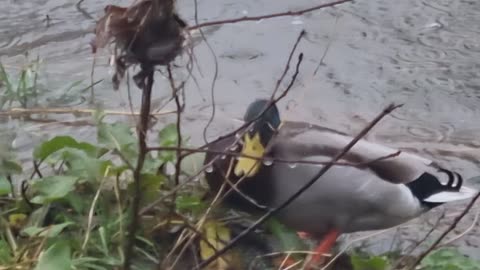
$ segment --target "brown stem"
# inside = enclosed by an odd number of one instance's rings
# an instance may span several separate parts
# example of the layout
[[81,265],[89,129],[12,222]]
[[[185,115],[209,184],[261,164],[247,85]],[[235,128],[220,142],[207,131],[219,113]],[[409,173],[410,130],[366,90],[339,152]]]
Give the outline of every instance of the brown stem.
[[348,151],[372,129],[382,118],[390,113],[395,109],[402,105],[394,105],[392,104],[387,107],[366,127],[346,146],[333,158],[330,163],[326,165],[302,187],[285,201],[277,207],[270,210],[265,214],[261,217],[253,224],[238,235],[223,248],[217,252],[208,259],[199,264],[195,269],[201,269],[208,265],[222,255],[231,248],[249,233],[256,229],[262,224],[269,218],[283,209],[287,206],[298,197],[306,190],[311,186],[324,174],[334,165],[334,163],[344,156]]
[[139,223],[139,216],[138,214],[142,195],[141,192],[141,173],[147,153],[148,153],[147,149],[146,140],[148,129],[148,125],[150,113],[151,99],[151,95],[154,78],[153,68],[148,74],[146,78],[147,81],[143,90],[140,119],[139,125],[137,129],[139,148],[139,154],[136,166],[133,174],[134,180],[134,190],[131,215],[132,220],[128,229],[128,236],[124,250],[125,257],[124,266],[124,270],[129,270],[133,255],[133,249],[136,237],[136,233]]
[[259,16],[247,17],[246,16],[238,18],[214,21],[202,23],[189,27],[188,26],[188,30],[192,30],[209,26],[224,24],[228,24],[246,21],[256,21],[264,19],[268,19],[277,17],[290,16],[297,16],[306,13],[318,10],[324,8],[331,7],[348,2],[353,2],[353,0],[341,0],[339,1],[331,2],[300,10],[296,11],[289,11],[278,13],[263,15]]
[[181,154],[182,141],[181,126],[181,117],[182,107],[178,96],[178,92],[176,88],[170,64],[167,68],[169,81],[172,89],[172,94],[174,97],[175,102],[177,109],[176,117],[177,116],[176,122],[177,140],[176,159],[175,181],[175,185],[179,185],[179,179],[181,166],[181,162],[183,157]]

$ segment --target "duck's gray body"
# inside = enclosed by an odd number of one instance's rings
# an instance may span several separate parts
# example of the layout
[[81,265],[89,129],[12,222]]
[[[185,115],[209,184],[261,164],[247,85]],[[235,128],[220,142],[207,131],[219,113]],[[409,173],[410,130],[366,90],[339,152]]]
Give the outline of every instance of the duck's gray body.
[[[366,141],[361,139],[340,161],[352,164],[364,164],[364,166],[356,166],[334,165],[308,189],[277,215],[280,221],[298,231],[303,231],[320,237],[332,229],[345,233],[387,228],[401,224],[420,215],[435,206],[445,202],[470,198],[476,191],[462,186],[461,176],[442,169],[430,160],[411,154]],[[282,122],[274,136],[270,139],[266,148],[265,157],[289,162],[264,162],[258,172],[252,177],[248,177],[238,186],[242,191],[258,203],[271,208],[278,206],[288,199],[314,177],[324,165],[318,164],[306,164],[305,161],[328,162],[351,141],[352,137],[328,128],[300,122]],[[218,190],[220,185],[218,179],[227,174],[227,160],[217,159],[214,164],[214,171],[206,175],[211,187]],[[235,136],[222,139],[209,149],[217,150],[230,148]],[[370,163],[369,161],[395,154],[393,157]],[[205,162],[209,162],[216,156],[208,153]]]
[[[398,225],[418,216],[431,208],[421,202],[406,184],[417,179],[426,172],[436,176],[443,183],[448,182],[448,176],[438,171],[438,167],[432,161],[407,153],[401,152],[396,156],[361,167],[336,165],[331,168],[297,199],[284,209],[278,216],[284,223],[300,231],[304,231],[316,235],[322,235],[334,228],[345,233],[357,231],[383,229]],[[313,161],[328,161],[353,139],[352,137],[327,128],[299,122],[284,122],[277,135],[272,141],[268,153],[278,159]],[[275,162],[269,168],[271,180],[272,196],[268,203],[270,207],[276,207],[286,200],[315,176],[324,165]],[[375,144],[362,140],[353,147],[341,162],[360,164],[397,153],[397,150]]]
[[[286,224],[297,230],[317,235],[322,235],[332,228],[345,232],[380,229],[398,225],[415,217],[423,212],[423,207],[406,186],[387,182],[365,170],[352,167],[344,167],[334,166],[328,171],[297,199],[281,212],[278,217]],[[320,170],[321,166],[300,164],[293,168],[283,163],[274,163],[272,167],[272,175],[275,179],[271,188],[273,196],[269,203],[269,207],[276,207],[289,198],[292,194],[303,186]]]

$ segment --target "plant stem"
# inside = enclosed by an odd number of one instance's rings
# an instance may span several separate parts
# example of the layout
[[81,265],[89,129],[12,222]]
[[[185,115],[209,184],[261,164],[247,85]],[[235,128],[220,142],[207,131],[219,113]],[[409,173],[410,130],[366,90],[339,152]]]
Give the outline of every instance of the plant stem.
[[133,177],[134,177],[134,190],[131,215],[132,219],[128,231],[128,237],[124,249],[125,253],[124,270],[129,270],[133,255],[133,249],[136,237],[136,233],[139,223],[139,216],[138,214],[142,195],[141,192],[141,173],[147,153],[148,153],[147,148],[146,140],[148,129],[148,125],[150,113],[152,88],[154,79],[154,70],[152,69],[148,74],[146,78],[147,81],[143,90],[139,125],[137,128],[139,148],[139,154]]

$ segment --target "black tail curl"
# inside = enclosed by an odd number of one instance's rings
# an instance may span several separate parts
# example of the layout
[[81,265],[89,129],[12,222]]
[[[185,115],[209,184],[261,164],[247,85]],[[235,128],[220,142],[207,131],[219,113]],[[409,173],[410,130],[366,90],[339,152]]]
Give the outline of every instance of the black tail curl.
[[443,204],[441,203],[435,203],[425,202],[424,200],[433,195],[438,193],[447,191],[458,192],[463,184],[463,178],[459,173],[448,170],[439,167],[438,171],[447,175],[448,179],[447,183],[443,183],[439,180],[437,176],[431,174],[426,172],[418,178],[410,183],[406,184],[409,188],[415,197],[416,197],[425,205],[429,207],[433,207]]
[[[459,191],[461,187],[463,184],[463,178],[459,173],[448,170],[441,168],[437,170],[448,175],[448,181],[446,185],[442,185],[447,189],[444,191],[450,190],[455,191]],[[455,185],[455,180],[457,180],[457,182]]]

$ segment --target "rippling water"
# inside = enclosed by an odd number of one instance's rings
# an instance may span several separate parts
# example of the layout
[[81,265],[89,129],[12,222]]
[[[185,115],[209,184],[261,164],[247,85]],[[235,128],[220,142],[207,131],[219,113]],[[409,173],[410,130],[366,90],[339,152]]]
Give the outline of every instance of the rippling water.
[[[208,135],[214,137],[238,124],[232,119],[241,117],[246,105],[255,98],[269,96],[284,66],[289,51],[301,29],[305,29],[309,34],[298,48],[306,55],[298,83],[280,106],[285,118],[310,121],[349,132],[358,131],[390,102],[405,103],[404,107],[396,111],[379,125],[368,137],[372,140],[417,152],[460,171],[467,177],[479,175],[480,143],[480,0],[441,0],[369,1],[365,0],[301,16],[242,23],[206,29],[208,39],[218,59],[219,75],[215,90],[217,115]],[[59,98],[71,82],[83,80],[82,86],[89,85],[93,56],[88,45],[94,23],[85,13],[97,18],[102,14],[105,2],[85,0],[80,11],[71,0],[46,0],[28,1],[0,0],[0,55],[2,63],[11,71],[18,71],[25,61],[23,55],[28,51],[30,59],[38,56],[43,60],[41,84],[47,91],[40,105],[88,108],[88,92]],[[82,124],[90,117],[57,116],[31,121],[0,118],[0,134],[3,141],[13,140],[13,147],[20,151],[22,160],[28,160],[32,146],[44,138],[59,134],[74,134],[78,139],[95,140],[94,127]],[[194,48],[199,68],[193,71],[199,85],[189,82],[186,93],[187,107],[184,122],[189,133],[200,135],[211,113],[210,86],[213,77],[214,59],[205,42],[201,42]],[[312,5],[312,1],[261,1],[254,0],[234,1],[199,1],[199,16],[202,21],[299,9]],[[95,107],[129,111],[126,88],[113,92],[108,71],[108,52],[97,56],[94,80],[106,79],[95,88]],[[162,77],[158,75],[154,98],[155,109],[169,98],[169,89]],[[193,1],[179,1],[178,7],[182,15],[193,25]],[[139,104],[140,91],[132,88],[133,104]],[[458,242],[463,246],[480,245],[479,239]],[[328,46],[327,51],[317,74],[313,73]],[[192,137],[193,143],[202,143],[202,137]],[[109,119],[133,121],[128,116]],[[426,230],[419,228],[410,235],[420,234]],[[117,4],[125,4],[129,1],[110,1]],[[478,225],[470,234],[478,234]],[[474,219],[471,215],[463,227]],[[469,249],[470,254],[479,254]]]

